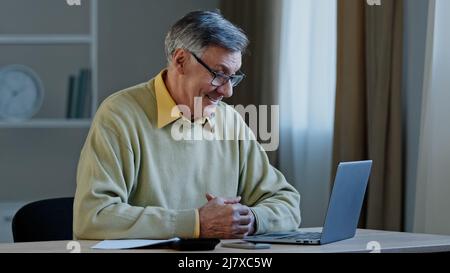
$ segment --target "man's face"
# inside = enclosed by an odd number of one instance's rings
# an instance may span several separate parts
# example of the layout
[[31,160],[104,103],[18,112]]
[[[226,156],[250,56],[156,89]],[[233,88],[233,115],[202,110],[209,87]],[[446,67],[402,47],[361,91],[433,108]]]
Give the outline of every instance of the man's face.
[[[229,81],[221,86],[217,86],[211,85],[214,77],[191,53],[186,53],[189,55],[185,67],[186,83],[184,93],[185,101],[190,108],[193,115],[194,111],[194,97],[200,97],[202,102],[202,109],[204,116],[209,116],[214,110],[215,106],[224,98],[232,97],[233,91],[233,87]],[[209,46],[204,52],[203,56],[197,56],[200,60],[202,62],[215,72],[229,76],[234,74],[241,68],[242,57],[240,52],[231,52],[223,48],[215,46]]]

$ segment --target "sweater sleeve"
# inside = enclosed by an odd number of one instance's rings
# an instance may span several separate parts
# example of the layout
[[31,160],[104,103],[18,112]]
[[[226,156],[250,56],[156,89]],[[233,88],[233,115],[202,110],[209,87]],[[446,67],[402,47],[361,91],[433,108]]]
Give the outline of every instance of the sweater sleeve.
[[240,140],[240,184],[239,193],[242,197],[242,202],[249,207],[255,216],[256,222],[256,229],[255,234],[271,232],[286,231],[294,230],[298,228],[301,222],[300,209],[300,195],[293,186],[289,184],[281,173],[271,165],[265,152],[257,141],[248,126],[244,129],[250,137]]
[[100,115],[94,121],[80,156],[77,173],[77,187],[75,196],[73,226],[74,236],[78,239],[114,239],[137,238],[165,239],[173,237],[191,238],[195,236],[196,214],[195,209],[177,210],[149,206],[145,207],[133,206],[128,203],[128,199],[134,188],[137,178],[137,169],[135,165],[137,161],[130,146],[122,140],[122,136],[102,118],[109,115]]

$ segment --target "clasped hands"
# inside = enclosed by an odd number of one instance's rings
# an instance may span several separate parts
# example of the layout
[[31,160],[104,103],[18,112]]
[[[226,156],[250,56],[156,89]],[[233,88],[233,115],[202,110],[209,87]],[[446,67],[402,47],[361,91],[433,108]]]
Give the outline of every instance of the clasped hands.
[[249,207],[240,204],[241,197],[230,198],[218,197],[208,193],[206,195],[207,203],[199,209],[200,225],[200,238],[215,238],[228,239],[241,238],[254,233],[255,222],[255,218]]

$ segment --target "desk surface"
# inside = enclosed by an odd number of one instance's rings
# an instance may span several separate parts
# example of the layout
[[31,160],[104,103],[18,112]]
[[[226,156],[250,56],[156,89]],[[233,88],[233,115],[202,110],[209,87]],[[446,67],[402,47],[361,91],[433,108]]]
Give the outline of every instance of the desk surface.
[[[380,252],[435,252],[450,251],[450,236],[393,232],[372,230],[358,229],[354,238],[320,246],[308,246],[277,244],[273,244],[271,249],[251,250],[224,248],[218,245],[214,251],[207,251],[214,253],[316,253],[355,252],[370,252],[372,246],[380,246]],[[0,253],[11,252],[17,253],[38,252],[62,252],[68,253],[71,248],[67,246],[70,241],[54,241],[52,242],[41,242],[6,244],[0,244]],[[179,253],[179,251],[168,249],[143,249],[121,250],[97,250],[89,248],[99,241],[92,241],[80,240],[81,253],[95,253],[118,252],[131,253],[174,252]],[[222,242],[229,242],[237,240],[222,240]],[[309,231],[318,229],[306,229]]]

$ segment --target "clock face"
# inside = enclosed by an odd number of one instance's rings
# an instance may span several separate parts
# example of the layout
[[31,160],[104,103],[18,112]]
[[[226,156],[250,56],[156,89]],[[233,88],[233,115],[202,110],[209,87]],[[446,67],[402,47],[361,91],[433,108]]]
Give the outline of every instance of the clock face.
[[30,69],[23,66],[13,65],[15,66],[9,66],[0,70],[0,119],[15,120],[21,120],[31,118],[39,109],[42,103],[43,93],[41,82],[34,72]]

